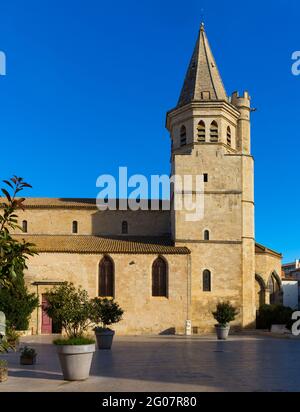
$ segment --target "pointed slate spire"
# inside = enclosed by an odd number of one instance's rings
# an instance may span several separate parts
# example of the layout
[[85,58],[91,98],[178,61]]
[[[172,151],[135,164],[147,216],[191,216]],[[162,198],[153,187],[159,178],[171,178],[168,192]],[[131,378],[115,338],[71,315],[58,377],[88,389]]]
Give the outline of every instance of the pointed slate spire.
[[202,22],[196,45],[185,79],[179,100],[177,106],[182,106],[193,101],[210,100],[228,100],[228,98],[223,83],[210,47],[205,31],[203,22]]

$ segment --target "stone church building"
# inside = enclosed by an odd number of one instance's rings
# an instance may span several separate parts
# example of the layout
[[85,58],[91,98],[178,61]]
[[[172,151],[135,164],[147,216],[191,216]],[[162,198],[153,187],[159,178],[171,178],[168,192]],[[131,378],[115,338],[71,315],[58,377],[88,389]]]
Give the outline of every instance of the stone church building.
[[172,210],[101,211],[97,208],[95,199],[76,199],[28,198],[25,203],[26,209],[20,213],[24,233],[17,233],[16,237],[36,244],[39,255],[30,259],[26,276],[26,281],[30,289],[38,294],[42,306],[32,314],[31,325],[33,333],[51,333],[56,331],[56,327],[42,310],[45,303],[44,292],[61,282],[70,281],[85,288],[91,297],[100,296],[113,296],[125,312],[123,321],[114,327],[119,334],[184,333],[187,319],[191,321],[193,333],[209,332],[215,323],[211,313],[219,300],[228,300],[240,310],[235,323],[237,328],[254,327],[256,311],[261,303],[278,302],[282,298],[281,269],[281,255],[274,251],[255,242],[254,219],[254,161],[251,154],[250,133],[250,119],[251,109],[249,93],[245,91],[241,96],[235,91],[230,98],[226,92],[202,24],[177,106],[167,113],[166,125],[172,141],[171,160],[171,173],[178,175],[204,175],[204,218],[196,222],[186,222],[182,211]]

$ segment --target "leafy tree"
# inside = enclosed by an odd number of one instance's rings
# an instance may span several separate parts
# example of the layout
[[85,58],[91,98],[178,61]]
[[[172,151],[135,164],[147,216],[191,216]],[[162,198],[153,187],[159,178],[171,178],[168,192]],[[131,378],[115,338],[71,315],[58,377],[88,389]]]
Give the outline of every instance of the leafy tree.
[[0,311],[3,311],[6,315],[6,319],[12,329],[19,330],[27,330],[29,325],[29,320],[30,316],[33,311],[38,305],[38,297],[34,294],[30,294],[25,284],[24,277],[22,274],[18,274],[18,276],[14,278],[8,286],[0,289]]
[[[34,245],[24,241],[20,242],[12,237],[11,232],[17,229],[22,229],[18,224],[18,217],[16,213],[18,209],[24,209],[23,201],[24,203],[25,198],[16,196],[26,188],[32,187],[20,177],[15,176],[8,181],[4,180],[5,187],[0,189],[3,195],[0,199],[0,287],[1,293],[12,287],[13,282],[16,282],[18,277],[23,277],[23,271],[27,268],[26,261],[28,258],[36,253],[33,249]],[[0,341],[0,353],[8,350],[12,347],[5,338]]]
[[48,304],[45,310],[49,317],[61,324],[69,338],[81,338],[87,330],[91,324],[90,318],[91,310],[91,305],[87,292],[80,287],[76,289],[73,283],[65,283],[55,287],[50,291],[46,293],[46,296]]
[[223,326],[227,326],[230,322],[234,320],[238,313],[237,309],[232,305],[228,302],[221,302],[217,304],[217,309],[213,314],[214,318],[216,319],[219,325]]
[[32,187],[21,178],[15,176],[8,181],[4,181],[6,187],[1,189],[4,198],[0,206],[0,234],[0,287],[6,287],[20,274],[27,268],[25,260],[37,253],[33,250],[34,245],[25,241],[20,242],[14,239],[11,235],[11,231],[17,229],[23,230],[18,224],[18,217],[16,213],[18,209],[24,209],[23,201],[24,203],[25,198],[17,197],[20,192],[25,188],[30,188]]
[[90,300],[87,292],[80,287],[76,288],[73,283],[67,282],[55,287],[46,293],[46,298],[48,303],[45,310],[49,317],[61,324],[67,335],[68,340],[59,340],[54,343],[59,344],[77,344],[83,340],[85,332],[93,325],[101,323],[104,328],[111,324],[119,322],[123,316],[123,311],[116,302],[112,300],[95,298]]
[[101,324],[101,327],[96,327],[95,330],[107,329],[108,326],[117,323],[122,320],[122,315],[123,317],[124,312],[117,303],[113,300],[105,298],[102,299],[96,298],[91,300],[91,319],[96,325]]

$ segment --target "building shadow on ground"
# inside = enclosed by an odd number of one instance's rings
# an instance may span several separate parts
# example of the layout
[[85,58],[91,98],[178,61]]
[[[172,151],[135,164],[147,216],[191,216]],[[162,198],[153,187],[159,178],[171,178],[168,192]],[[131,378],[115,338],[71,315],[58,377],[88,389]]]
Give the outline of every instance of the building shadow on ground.
[[10,376],[8,377],[24,378],[35,379],[56,380],[63,381],[63,377],[62,374],[56,373],[51,373],[42,371],[28,370],[21,370],[15,371],[9,370],[8,375]]

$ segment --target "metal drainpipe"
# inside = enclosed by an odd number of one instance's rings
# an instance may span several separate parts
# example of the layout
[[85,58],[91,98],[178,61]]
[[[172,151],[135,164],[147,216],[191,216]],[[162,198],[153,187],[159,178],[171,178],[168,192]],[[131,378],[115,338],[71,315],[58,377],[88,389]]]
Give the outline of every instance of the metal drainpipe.
[[187,318],[185,319],[190,320],[190,313],[191,295],[191,256],[189,253],[187,256]]
[[[36,335],[39,335],[39,311],[40,305],[38,304],[37,310],[37,317],[36,321],[37,319],[36,331]],[[39,304],[40,303],[39,300],[39,287],[37,283],[36,287],[37,285],[37,294],[38,302]]]

